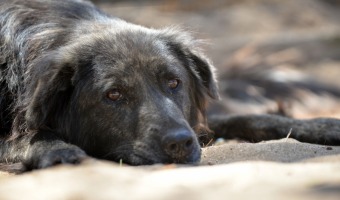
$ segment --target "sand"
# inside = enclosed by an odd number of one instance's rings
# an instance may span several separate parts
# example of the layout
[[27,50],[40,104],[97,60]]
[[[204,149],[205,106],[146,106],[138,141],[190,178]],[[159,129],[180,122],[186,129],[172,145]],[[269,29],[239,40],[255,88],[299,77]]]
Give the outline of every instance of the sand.
[[204,148],[202,155],[202,162],[200,166],[167,165],[159,165],[134,167],[116,164],[109,161],[89,160],[78,166],[59,166],[43,170],[39,170],[19,175],[0,173],[0,199],[57,199],[143,199],[147,200],[174,199],[184,199],[188,200],[199,199],[304,199],[312,200],[317,199],[331,199],[338,200],[340,196],[340,147],[334,147],[301,143],[294,140],[284,139],[254,144],[246,143],[226,144]]

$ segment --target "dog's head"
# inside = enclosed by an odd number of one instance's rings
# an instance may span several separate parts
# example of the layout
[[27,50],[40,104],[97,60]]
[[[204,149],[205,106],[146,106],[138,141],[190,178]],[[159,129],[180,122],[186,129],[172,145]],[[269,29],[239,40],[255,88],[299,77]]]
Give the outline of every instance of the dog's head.
[[[205,107],[208,98],[218,98],[215,78],[212,66],[197,47],[197,41],[193,40],[189,35],[172,29],[156,30],[147,29],[137,26],[131,26],[127,28],[115,29],[107,28],[100,32],[91,32],[85,33],[80,31],[74,37],[70,37],[70,43],[41,57],[31,67],[32,81],[31,90],[27,90],[27,95],[34,94],[27,106],[25,117],[29,129],[47,129],[52,130],[65,140],[81,147],[90,155],[100,158],[124,162],[134,165],[160,163],[194,163],[200,160],[200,149],[197,134],[207,133],[203,125],[205,121]],[[36,77],[41,77],[35,81]]]

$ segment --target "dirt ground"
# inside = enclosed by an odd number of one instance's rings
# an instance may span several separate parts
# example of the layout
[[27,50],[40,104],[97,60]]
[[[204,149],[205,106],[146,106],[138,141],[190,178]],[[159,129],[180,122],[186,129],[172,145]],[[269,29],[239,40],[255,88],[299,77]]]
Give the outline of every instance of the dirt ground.
[[[227,0],[205,0],[117,1],[99,0],[95,3],[105,11],[131,22],[157,28],[180,25],[184,29],[189,31],[198,38],[206,40],[204,48],[218,70],[221,101],[211,103],[209,114],[225,114],[274,113],[297,118],[307,118],[323,116],[340,118],[340,14],[340,0]],[[340,196],[340,147],[308,144],[285,138],[284,139],[253,144],[230,141],[203,149],[202,160],[199,166],[162,165],[133,167],[97,160],[90,160],[79,166],[63,166],[16,175],[0,171],[0,199],[154,199],[254,199],[331,199],[338,200]]]

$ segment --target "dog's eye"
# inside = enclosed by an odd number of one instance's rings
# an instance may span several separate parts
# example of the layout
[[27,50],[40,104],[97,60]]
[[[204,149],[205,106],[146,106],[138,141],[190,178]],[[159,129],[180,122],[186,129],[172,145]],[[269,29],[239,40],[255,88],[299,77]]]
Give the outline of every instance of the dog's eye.
[[107,94],[107,98],[108,98],[112,101],[116,101],[120,99],[122,96],[122,95],[118,89],[114,89],[110,90]]
[[171,89],[176,89],[178,86],[180,82],[180,80],[178,79],[171,79],[169,80],[168,81],[168,87]]

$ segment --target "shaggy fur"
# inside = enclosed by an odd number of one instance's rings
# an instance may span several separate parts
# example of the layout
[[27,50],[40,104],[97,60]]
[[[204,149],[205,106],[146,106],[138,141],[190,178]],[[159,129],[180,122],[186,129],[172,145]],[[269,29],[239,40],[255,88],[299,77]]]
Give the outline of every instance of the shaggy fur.
[[[202,126],[205,122],[205,108],[207,97],[217,98],[216,85],[212,67],[209,62],[200,52],[195,41],[188,34],[172,29],[155,30],[128,23],[122,20],[108,16],[86,1],[67,0],[61,1],[45,1],[37,0],[7,1],[1,0],[0,5],[0,31],[1,97],[0,101],[2,142],[0,150],[0,160],[8,162],[22,162],[30,169],[47,167],[59,163],[77,163],[87,155],[117,161],[121,160],[132,165],[160,163],[194,163],[200,160],[200,148],[194,132],[205,134],[209,131]],[[114,100],[109,98],[109,94],[118,95],[120,99]],[[170,87],[173,82],[178,85]]]

